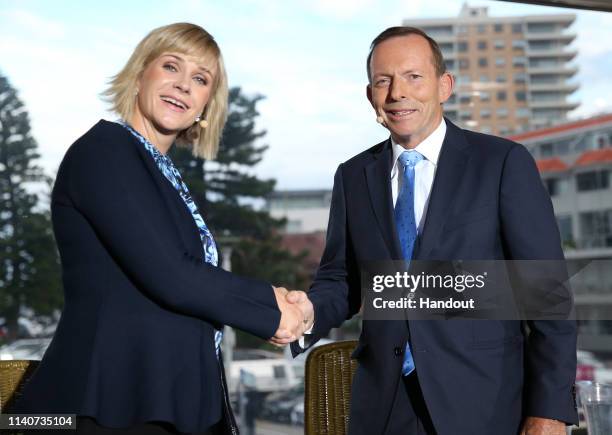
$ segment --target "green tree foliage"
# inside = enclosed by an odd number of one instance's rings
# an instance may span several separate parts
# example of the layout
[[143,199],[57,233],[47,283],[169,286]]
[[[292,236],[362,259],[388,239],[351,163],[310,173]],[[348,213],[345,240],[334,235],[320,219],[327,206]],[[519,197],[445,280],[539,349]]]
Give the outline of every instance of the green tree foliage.
[[21,308],[25,306],[30,307],[40,314],[49,314],[55,309],[60,308],[62,303],[59,258],[53,238],[48,207],[41,207],[39,195],[35,194],[34,189],[49,185],[49,180],[36,162],[39,158],[36,142],[31,135],[28,114],[15,89],[11,87],[6,77],[0,75],[0,275],[0,316],[4,317],[9,331],[9,336],[15,337],[17,330],[17,321]]

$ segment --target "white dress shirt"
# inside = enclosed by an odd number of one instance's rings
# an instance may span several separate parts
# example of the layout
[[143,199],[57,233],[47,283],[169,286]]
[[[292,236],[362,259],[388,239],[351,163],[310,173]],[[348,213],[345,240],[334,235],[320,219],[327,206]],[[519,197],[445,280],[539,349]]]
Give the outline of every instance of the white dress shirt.
[[[426,214],[438,160],[447,129],[444,119],[443,118],[437,128],[424,140],[413,149],[423,155],[424,159],[417,163],[415,167],[415,178],[414,201],[415,222],[418,222],[418,233],[421,234],[425,222]],[[403,169],[398,161],[400,154],[407,150],[392,139],[393,163],[390,176],[391,181],[393,202],[394,206],[397,200],[403,178],[400,172]],[[304,337],[301,337],[298,342],[300,347],[304,349],[305,343]],[[314,325],[304,334],[311,334],[314,327]]]
[[[423,155],[424,159],[417,163],[415,167],[414,208],[415,216],[415,220],[418,224],[418,234],[422,233],[434,178],[439,156],[446,132],[446,124],[443,118],[438,127],[424,140],[413,149]],[[391,172],[391,180],[393,204],[395,205],[397,200],[403,179],[401,175],[402,165],[398,161],[400,154],[407,150],[392,139],[393,159],[393,164]]]

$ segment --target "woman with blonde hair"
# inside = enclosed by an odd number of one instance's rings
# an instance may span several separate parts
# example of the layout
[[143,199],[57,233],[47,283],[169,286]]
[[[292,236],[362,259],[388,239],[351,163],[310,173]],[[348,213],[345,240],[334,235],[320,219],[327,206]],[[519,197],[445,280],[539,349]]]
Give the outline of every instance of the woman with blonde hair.
[[205,210],[199,210],[167,153],[174,143],[191,146],[195,155],[210,159],[215,156],[227,111],[227,80],[221,53],[213,37],[198,25],[179,23],[155,29],[140,42],[125,67],[113,78],[106,94],[122,122],[100,121],[71,146],[62,161],[52,193],[53,226],[62,261],[65,305],[55,336],[36,372],[26,385],[14,413],[77,414],[77,434],[238,433],[229,405],[220,347],[223,325],[230,325],[281,345],[288,343],[302,333],[305,319],[297,307],[286,302],[285,290],[257,280],[240,277],[219,268],[216,242],[204,219]]

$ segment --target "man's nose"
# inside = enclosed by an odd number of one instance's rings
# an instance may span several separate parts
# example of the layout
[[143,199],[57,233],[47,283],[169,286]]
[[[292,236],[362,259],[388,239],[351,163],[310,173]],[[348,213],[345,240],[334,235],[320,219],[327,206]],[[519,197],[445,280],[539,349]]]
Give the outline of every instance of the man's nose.
[[391,82],[389,96],[391,100],[396,101],[400,101],[407,98],[407,90],[399,78],[394,78]]

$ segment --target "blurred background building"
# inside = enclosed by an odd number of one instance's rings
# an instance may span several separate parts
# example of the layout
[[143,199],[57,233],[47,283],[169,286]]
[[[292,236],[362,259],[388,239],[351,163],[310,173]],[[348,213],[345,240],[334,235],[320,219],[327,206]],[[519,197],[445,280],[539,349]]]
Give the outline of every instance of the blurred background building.
[[612,168],[612,114],[606,114],[509,137],[527,146],[536,160],[543,182],[551,196],[567,260],[581,261],[582,272],[574,276],[571,282],[574,293],[579,326],[579,348],[598,353],[604,358],[612,358],[612,311],[612,204],[612,189],[610,181]]
[[577,35],[568,30],[575,19],[575,14],[557,14],[498,17],[488,16],[488,7],[474,7],[464,4],[458,17],[430,19],[406,19],[403,24],[422,28],[439,43],[448,69],[456,78],[456,91],[445,106],[446,116],[463,127],[503,136],[514,134],[565,121],[569,112],[579,105],[568,98],[580,86],[572,79],[579,69],[572,62],[578,51],[569,47]]

